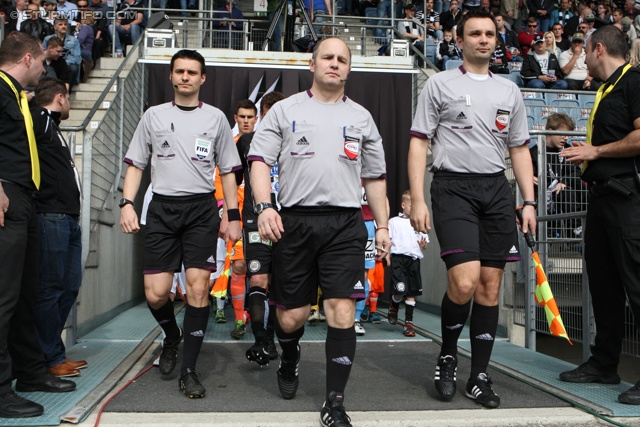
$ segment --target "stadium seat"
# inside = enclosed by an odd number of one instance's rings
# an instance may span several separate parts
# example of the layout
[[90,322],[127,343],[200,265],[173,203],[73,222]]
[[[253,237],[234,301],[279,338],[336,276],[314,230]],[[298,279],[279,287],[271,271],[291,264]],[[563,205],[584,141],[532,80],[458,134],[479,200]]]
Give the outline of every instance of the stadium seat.
[[544,95],[545,99],[546,99],[548,104],[551,104],[552,101],[561,100],[577,100],[577,96],[574,94],[555,92],[546,92]]
[[522,87],[525,85],[524,84],[521,77],[519,73],[511,73],[507,74],[495,74],[495,77],[496,76],[507,79],[513,81],[518,87]]
[[436,45],[432,44],[427,44],[425,48],[426,48],[426,58],[435,65],[436,65]]
[[446,64],[445,69],[448,70],[454,69],[459,67],[464,64],[462,60],[448,60]]
[[578,98],[579,101],[582,107],[592,107],[595,99],[595,95],[593,94],[580,94]]
[[528,127],[529,129],[533,129],[535,124],[536,124],[536,120],[533,115],[527,115],[527,119]]
[[584,131],[586,132],[588,122],[588,118],[582,118],[576,121],[576,131]]

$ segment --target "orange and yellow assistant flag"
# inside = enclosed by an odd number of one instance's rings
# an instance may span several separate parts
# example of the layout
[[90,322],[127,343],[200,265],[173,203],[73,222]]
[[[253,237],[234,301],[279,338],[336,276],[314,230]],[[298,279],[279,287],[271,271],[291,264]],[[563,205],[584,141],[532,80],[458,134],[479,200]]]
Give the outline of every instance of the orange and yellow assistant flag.
[[564,337],[572,345],[573,345],[567,333],[564,325],[555,299],[553,295],[545,273],[542,267],[540,259],[537,252],[533,252],[532,256],[534,263],[537,279],[535,291],[535,299],[537,303],[541,305],[544,309],[551,333],[555,336]]
[[226,296],[231,274],[231,256],[233,249],[233,243],[230,239],[227,243],[224,265],[223,266],[223,270],[219,277],[215,281],[211,291],[210,295],[218,299],[224,299]]

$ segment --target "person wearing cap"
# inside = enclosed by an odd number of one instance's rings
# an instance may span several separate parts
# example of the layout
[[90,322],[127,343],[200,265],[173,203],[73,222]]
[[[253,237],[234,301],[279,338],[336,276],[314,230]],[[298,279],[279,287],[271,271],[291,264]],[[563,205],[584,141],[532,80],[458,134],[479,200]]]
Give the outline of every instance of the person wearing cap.
[[571,48],[561,53],[559,58],[559,62],[566,81],[570,90],[576,90],[591,89],[592,79],[589,75],[585,61],[586,55],[584,49],[584,33],[578,31],[571,37]]
[[521,76],[526,83],[526,87],[544,89],[567,89],[567,82],[562,79],[564,75],[558,61],[557,56],[547,50],[545,41],[543,35],[536,35],[533,41],[533,49],[524,59],[521,71]]
[[[573,383],[589,383],[620,384],[620,377],[617,373],[625,330],[625,314],[627,304],[633,312],[637,327],[640,320],[640,261],[637,248],[640,243],[640,237],[636,231],[640,229],[640,182],[638,178],[637,146],[640,124],[640,70],[626,63],[627,44],[623,34],[612,26],[604,26],[595,32],[586,44],[586,62],[591,74],[604,82],[605,86],[593,106],[588,124],[586,142],[565,149],[559,154],[569,162],[582,165],[582,180],[588,183],[590,196],[587,208],[584,256],[596,328],[596,334],[589,359],[573,370],[560,373],[560,380]],[[617,397],[622,404],[640,405],[640,381]]]
[[[417,19],[414,18],[417,10],[414,4],[410,3],[404,6],[405,14],[405,19],[398,21],[396,27],[400,35],[411,43],[412,43],[415,48],[421,52],[424,52],[424,43],[425,37],[423,27]],[[422,67],[423,63],[422,59],[418,57],[419,66]],[[409,54],[413,54],[412,50]]]
[[578,30],[582,31],[585,34],[584,41],[587,42],[591,34],[596,30],[595,25],[595,16],[591,10],[587,9],[584,14],[584,21],[578,25]]
[[44,18],[46,22],[50,23],[52,25],[54,24],[57,12],[57,0],[43,0],[43,5],[45,12]]
[[635,28],[632,24],[632,21],[630,17],[626,16],[620,20],[620,23],[622,27],[622,31],[628,36],[628,40],[631,41],[635,40],[638,36]]

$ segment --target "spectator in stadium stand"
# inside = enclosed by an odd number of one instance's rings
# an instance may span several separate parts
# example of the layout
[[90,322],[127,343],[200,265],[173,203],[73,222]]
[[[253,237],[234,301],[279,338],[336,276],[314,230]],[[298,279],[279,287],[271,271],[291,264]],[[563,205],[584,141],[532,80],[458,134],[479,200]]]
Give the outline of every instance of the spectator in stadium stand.
[[587,80],[588,76],[587,67],[585,61],[586,55],[584,49],[584,33],[579,31],[574,34],[571,40],[571,47],[569,50],[562,52],[559,58],[560,65],[565,76],[565,80],[568,85],[568,89],[573,90],[579,90],[588,89],[591,83],[591,79]]
[[632,41],[636,39],[638,35],[635,28],[632,24],[632,19],[627,16],[626,16],[621,19],[620,23],[622,27],[622,31],[627,35],[628,39],[628,41]]
[[452,0],[450,3],[449,10],[442,13],[440,17],[440,23],[442,27],[443,31],[450,30],[459,22],[462,17],[462,13],[460,9],[458,0]]
[[529,17],[527,20],[526,29],[524,29],[518,34],[518,38],[523,58],[527,55],[532,47],[533,41],[536,35],[542,36],[544,34],[538,30],[538,22],[537,18],[533,17]]
[[46,21],[52,25],[54,24],[56,15],[57,13],[57,1],[55,0],[43,0],[43,5],[45,12],[44,17],[45,21]]
[[613,22],[611,14],[611,8],[609,5],[602,3],[598,3],[597,7],[596,8],[596,19],[598,20],[603,24],[610,24]]
[[578,29],[580,23],[584,22],[584,15],[588,8],[587,4],[583,1],[579,1],[577,4],[574,16],[567,21],[564,25],[564,33],[568,35],[574,34]]
[[7,11],[7,15],[8,25],[5,29],[5,33],[9,33],[13,31],[19,31],[22,23],[28,19],[27,11],[27,7],[29,3],[28,0],[15,0],[15,6],[8,7]]
[[632,45],[630,51],[630,58],[629,63],[634,67],[640,67],[640,38],[636,38],[632,43]]
[[555,24],[559,24],[563,26],[575,15],[571,10],[572,5],[571,0],[561,0],[559,8],[552,11],[551,14],[551,20],[550,24],[553,26]]
[[550,28],[551,14],[554,9],[554,0],[527,0],[527,6],[529,10],[530,17],[536,17],[538,21],[538,24],[540,31],[545,32]]
[[67,90],[69,90],[71,86],[72,76],[71,72],[66,62],[62,56],[63,50],[63,42],[57,37],[50,37],[46,43],[46,48],[44,52],[44,59],[43,64],[46,72],[41,77],[52,77],[67,83]]
[[29,19],[23,22],[22,23],[20,31],[30,34],[43,41],[45,37],[54,34],[54,30],[53,26],[42,18],[41,15],[40,8],[35,4],[29,4],[27,8]]
[[518,30],[523,27],[522,18],[522,9],[524,8],[519,5],[525,5],[517,0],[501,0],[500,12],[504,15],[507,22],[511,27],[514,32],[518,33]]
[[48,40],[56,35],[63,43],[63,49],[62,56],[65,60],[71,73],[71,81],[72,85],[78,82],[80,65],[82,61],[80,44],[77,39],[68,33],[68,22],[65,16],[61,16],[56,18],[54,25],[55,35],[45,37],[43,47],[46,47]]
[[522,58],[520,56],[520,47],[517,34],[513,31],[509,29],[505,26],[506,21],[506,17],[502,14],[496,14],[495,19],[497,24],[498,34],[498,38],[501,39],[504,45],[509,52],[512,60],[522,62]]
[[567,82],[563,80],[563,74],[556,55],[548,51],[543,36],[537,35],[534,40],[533,51],[524,57],[524,59],[521,71],[521,76],[526,83],[526,87],[544,89],[567,89]]
[[565,37],[564,33],[564,29],[562,25],[558,23],[552,25],[552,29],[551,30],[554,36],[555,40],[556,47],[562,52],[570,49],[570,42],[567,37]]
[[547,50],[559,57],[560,53],[560,51],[555,42],[555,38],[552,32],[548,31],[544,34],[544,38]]
[[595,16],[590,9],[584,12],[584,22],[578,25],[578,29],[585,33],[585,42],[587,42],[591,34],[596,30],[595,25]]

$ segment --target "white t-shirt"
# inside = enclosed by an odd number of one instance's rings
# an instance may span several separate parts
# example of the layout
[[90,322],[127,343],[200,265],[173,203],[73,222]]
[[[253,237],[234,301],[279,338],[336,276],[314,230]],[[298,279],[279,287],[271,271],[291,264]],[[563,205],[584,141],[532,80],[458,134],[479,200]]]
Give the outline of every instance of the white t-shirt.
[[534,52],[533,54],[536,60],[539,64],[541,68],[541,74],[545,75],[548,74],[549,57],[549,53],[548,51],[544,53],[546,54],[540,55]]

